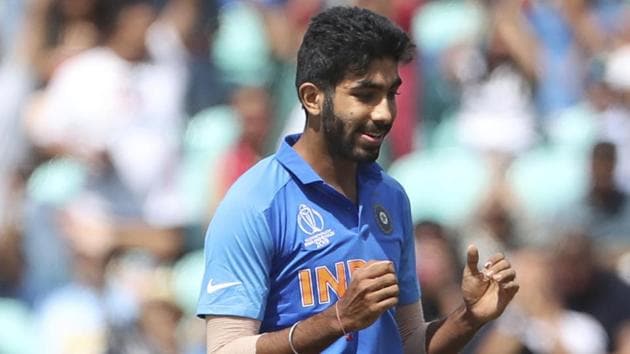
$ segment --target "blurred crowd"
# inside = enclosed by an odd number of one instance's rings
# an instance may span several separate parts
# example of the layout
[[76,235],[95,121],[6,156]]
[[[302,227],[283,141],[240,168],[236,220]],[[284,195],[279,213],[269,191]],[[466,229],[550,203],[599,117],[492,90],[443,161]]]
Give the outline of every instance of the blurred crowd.
[[204,230],[219,200],[237,177],[261,158],[273,152],[285,134],[300,132],[305,122],[294,88],[296,52],[310,17],[329,5],[364,6],[392,19],[411,35],[417,47],[417,59],[399,69],[404,84],[398,97],[398,116],[379,161],[405,188],[410,196],[417,243],[417,268],[427,320],[443,316],[460,304],[459,282],[466,245],[476,243],[483,259],[498,251],[507,253],[517,270],[521,290],[502,318],[480,332],[464,352],[485,354],[534,353],[630,354],[630,0],[0,0],[0,353],[128,353],[205,353],[205,323],[194,315],[203,269]]

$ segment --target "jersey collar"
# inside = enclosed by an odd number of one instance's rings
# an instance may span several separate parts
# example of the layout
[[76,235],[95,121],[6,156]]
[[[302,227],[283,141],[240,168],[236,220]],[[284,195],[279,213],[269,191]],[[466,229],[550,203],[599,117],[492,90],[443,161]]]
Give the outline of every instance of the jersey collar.
[[[288,135],[284,140],[276,154],[276,158],[285,168],[299,179],[302,184],[319,183],[325,182],[321,178],[303,158],[292,147],[302,134],[294,134],[292,135]],[[380,179],[382,168],[376,163],[361,163],[359,166],[359,174],[370,179]]]
[[302,184],[318,183],[323,183],[322,179],[302,157],[297,153],[293,147],[301,135],[302,134],[294,134],[292,135],[288,135],[284,140],[276,154],[276,159],[290,172],[299,179]]

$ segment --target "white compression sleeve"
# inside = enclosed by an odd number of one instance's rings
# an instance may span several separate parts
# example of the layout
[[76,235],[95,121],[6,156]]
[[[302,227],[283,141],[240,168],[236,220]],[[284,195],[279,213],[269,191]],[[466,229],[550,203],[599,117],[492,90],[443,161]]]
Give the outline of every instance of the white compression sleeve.
[[256,354],[256,343],[261,334],[258,333],[260,325],[260,321],[242,317],[218,316],[206,316],[206,322],[207,344],[207,353],[212,354]]

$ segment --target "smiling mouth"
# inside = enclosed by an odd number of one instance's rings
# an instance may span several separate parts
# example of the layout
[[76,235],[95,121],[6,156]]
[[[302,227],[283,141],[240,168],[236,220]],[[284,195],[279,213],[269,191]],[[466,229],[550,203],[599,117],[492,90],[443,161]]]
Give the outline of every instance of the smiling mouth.
[[361,138],[362,136],[363,140],[371,144],[380,144],[383,140],[386,134],[385,132],[365,132],[361,133]]

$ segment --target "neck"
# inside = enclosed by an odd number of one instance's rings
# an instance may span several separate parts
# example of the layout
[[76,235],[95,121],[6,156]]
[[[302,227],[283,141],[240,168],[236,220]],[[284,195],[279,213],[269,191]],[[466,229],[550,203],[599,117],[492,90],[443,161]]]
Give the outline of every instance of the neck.
[[339,156],[335,156],[329,151],[326,143],[320,134],[310,133],[308,128],[295,144],[294,149],[313,169],[324,181],[353,202],[356,202],[357,196],[357,189],[356,180],[358,163]]

